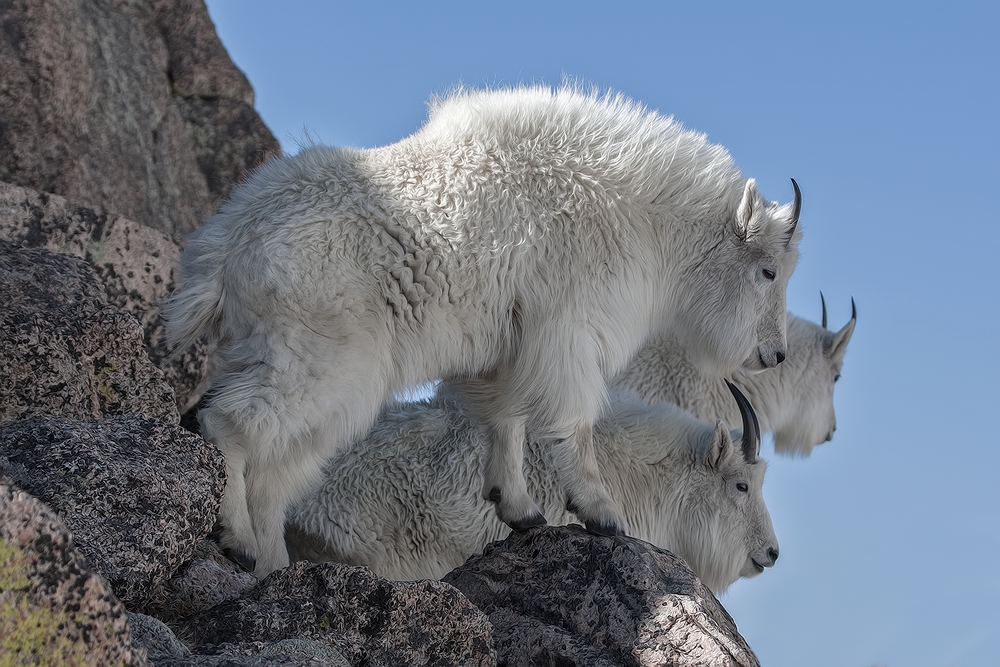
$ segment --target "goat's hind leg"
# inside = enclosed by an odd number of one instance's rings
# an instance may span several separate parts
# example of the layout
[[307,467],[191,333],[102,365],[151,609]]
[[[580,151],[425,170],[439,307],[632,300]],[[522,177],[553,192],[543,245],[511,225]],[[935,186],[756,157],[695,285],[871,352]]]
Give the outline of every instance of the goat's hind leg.
[[225,555],[251,573],[254,569],[258,551],[257,542],[247,505],[246,488],[246,472],[247,449],[243,441],[246,437],[227,425],[227,420],[209,406],[200,413],[201,431],[205,437],[218,447],[225,458],[227,478],[215,534]]
[[276,460],[251,464],[253,472],[247,482],[247,503],[258,545],[258,555],[254,575],[261,579],[274,571],[289,566],[289,558],[284,539],[284,530],[287,508],[319,485],[324,459],[319,452],[296,446],[287,455]]

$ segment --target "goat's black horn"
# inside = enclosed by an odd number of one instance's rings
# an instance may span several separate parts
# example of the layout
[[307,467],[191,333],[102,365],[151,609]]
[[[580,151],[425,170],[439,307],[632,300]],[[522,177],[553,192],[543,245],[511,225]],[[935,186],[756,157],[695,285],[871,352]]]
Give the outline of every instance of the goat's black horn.
[[801,191],[794,178],[791,181],[794,191],[792,218],[792,223],[789,229],[786,244],[790,242],[794,235],[799,219],[801,208]]
[[851,299],[852,301],[852,321],[856,321],[857,318],[855,301],[853,297],[853,295]]
[[824,329],[827,329],[827,311],[825,303],[825,299],[821,290],[820,292],[822,308],[822,320],[821,324]]
[[734,397],[740,410],[743,424],[743,431],[742,450],[744,458],[748,463],[754,462],[759,456],[761,441],[761,436],[758,418],[750,402],[736,386],[727,379],[726,383]]

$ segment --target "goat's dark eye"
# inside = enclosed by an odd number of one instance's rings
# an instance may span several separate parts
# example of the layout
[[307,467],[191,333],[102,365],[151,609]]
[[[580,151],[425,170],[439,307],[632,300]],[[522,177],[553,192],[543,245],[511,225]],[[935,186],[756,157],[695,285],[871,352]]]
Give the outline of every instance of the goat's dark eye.
[[762,273],[765,279],[771,281],[775,280],[776,276],[775,272],[769,269],[762,269]]
[[737,490],[744,493],[748,492],[749,488],[747,483],[743,482],[738,482],[736,485]]
[[841,375],[840,374],[836,374],[834,378],[834,382],[837,382],[841,377]]

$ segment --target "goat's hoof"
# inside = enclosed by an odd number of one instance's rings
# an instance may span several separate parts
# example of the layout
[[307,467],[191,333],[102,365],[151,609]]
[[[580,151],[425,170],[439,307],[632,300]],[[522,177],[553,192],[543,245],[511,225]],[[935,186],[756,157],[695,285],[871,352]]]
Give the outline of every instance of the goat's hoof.
[[492,487],[487,496],[487,500],[494,503],[500,503],[502,499],[502,495],[501,491],[499,487]]
[[586,530],[591,533],[599,536],[612,537],[624,535],[625,531],[619,522],[613,519],[611,520],[603,521],[589,520],[585,521]]
[[540,513],[536,513],[521,520],[511,522],[508,524],[511,529],[516,532],[523,532],[531,528],[542,525],[545,525],[547,522],[544,516]]
[[256,565],[256,558],[236,549],[230,549],[228,548],[223,550],[224,555],[230,560],[238,565],[246,571],[250,573],[254,572]]

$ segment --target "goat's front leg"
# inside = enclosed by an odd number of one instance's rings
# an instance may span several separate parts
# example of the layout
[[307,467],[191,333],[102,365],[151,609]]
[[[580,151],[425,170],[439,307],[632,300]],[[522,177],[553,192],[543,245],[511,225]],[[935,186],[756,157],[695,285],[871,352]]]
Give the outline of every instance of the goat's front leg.
[[512,417],[490,425],[490,441],[484,473],[483,497],[494,503],[498,517],[514,530],[519,532],[546,523],[546,519],[528,493],[523,469],[525,436],[525,423],[523,418]]
[[625,534],[628,530],[627,521],[622,511],[606,490],[600,475],[593,440],[593,429],[590,423],[580,422],[571,437],[557,440],[553,443],[555,457],[561,480],[567,493],[567,510],[573,512],[585,525],[589,532],[600,535],[613,536]]

